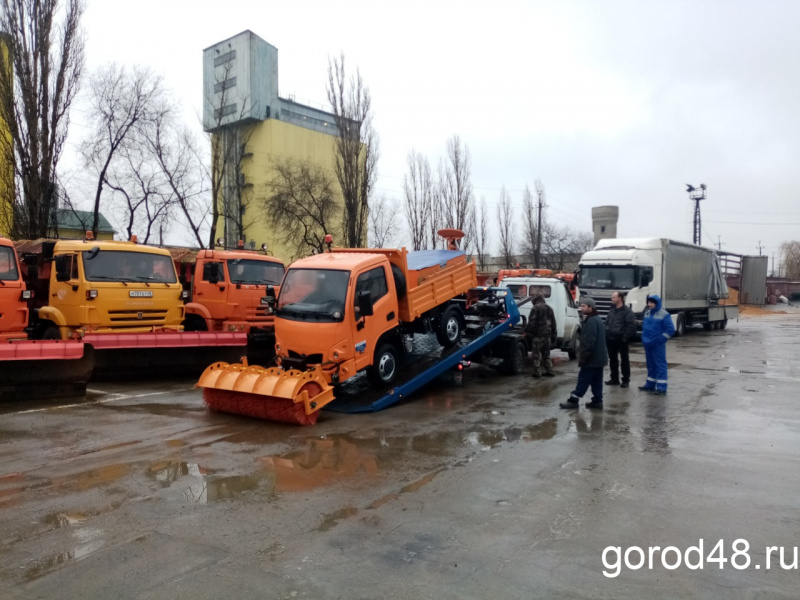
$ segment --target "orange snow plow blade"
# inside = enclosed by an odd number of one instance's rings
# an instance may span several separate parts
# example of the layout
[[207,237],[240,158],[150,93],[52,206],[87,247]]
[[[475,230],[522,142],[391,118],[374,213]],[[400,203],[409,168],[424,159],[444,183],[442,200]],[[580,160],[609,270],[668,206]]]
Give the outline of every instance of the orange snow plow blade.
[[334,400],[334,389],[327,382],[322,370],[318,367],[305,371],[250,366],[245,362],[233,364],[221,362],[215,363],[206,368],[195,387],[203,388],[203,400],[211,410],[294,424],[311,425],[315,423],[320,409]]

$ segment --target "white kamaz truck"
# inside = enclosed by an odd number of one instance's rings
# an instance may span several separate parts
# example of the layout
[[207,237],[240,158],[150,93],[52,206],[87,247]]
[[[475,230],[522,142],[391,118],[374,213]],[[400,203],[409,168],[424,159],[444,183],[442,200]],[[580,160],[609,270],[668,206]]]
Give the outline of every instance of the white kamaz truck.
[[737,304],[728,301],[728,288],[720,267],[719,257],[714,250],[683,242],[659,238],[601,239],[594,249],[583,254],[579,263],[579,282],[581,293],[594,298],[599,314],[606,315],[611,305],[611,295],[615,290],[626,293],[625,303],[631,307],[640,328],[646,306],[646,297],[657,294],[662,298],[663,306],[672,316],[677,335],[682,335],[687,327],[700,323],[706,330],[724,329],[730,319],[738,318],[739,313]]

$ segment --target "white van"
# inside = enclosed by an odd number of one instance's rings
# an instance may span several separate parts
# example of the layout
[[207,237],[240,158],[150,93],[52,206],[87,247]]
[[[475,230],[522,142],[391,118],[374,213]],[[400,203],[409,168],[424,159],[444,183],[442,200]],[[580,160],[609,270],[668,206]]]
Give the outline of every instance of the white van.
[[574,359],[578,356],[581,324],[579,310],[566,282],[560,279],[540,277],[506,277],[499,283],[499,287],[509,288],[515,299],[522,319],[523,326],[527,323],[532,307],[532,298],[538,294],[544,296],[546,303],[552,308],[556,318],[557,328],[557,342],[554,348],[568,353],[570,359]]

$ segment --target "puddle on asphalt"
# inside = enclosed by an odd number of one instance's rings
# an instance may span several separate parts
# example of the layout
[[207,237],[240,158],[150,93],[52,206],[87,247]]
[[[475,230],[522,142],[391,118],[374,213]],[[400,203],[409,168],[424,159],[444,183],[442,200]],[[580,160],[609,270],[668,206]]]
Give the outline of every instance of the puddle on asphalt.
[[406,464],[412,454],[446,458],[451,457],[463,446],[473,447],[479,451],[487,451],[504,442],[527,442],[551,439],[557,434],[557,418],[550,418],[537,424],[496,428],[477,428],[470,431],[433,432],[411,437],[376,436],[367,438],[344,434],[305,438],[301,447],[280,455],[261,456],[256,459],[260,470],[247,475],[225,477],[199,464],[186,462],[164,461],[152,463],[147,467],[146,474],[161,487],[178,489],[182,493],[174,498],[200,503],[235,500],[248,494],[262,498],[273,494],[301,492],[331,486],[352,483],[360,485],[371,479],[380,478],[397,467]]
[[101,530],[93,528],[76,528],[72,534],[74,546],[65,551],[56,553],[43,558],[32,561],[25,566],[23,576],[23,581],[30,582],[47,574],[67,563],[83,559],[104,546],[103,534]]

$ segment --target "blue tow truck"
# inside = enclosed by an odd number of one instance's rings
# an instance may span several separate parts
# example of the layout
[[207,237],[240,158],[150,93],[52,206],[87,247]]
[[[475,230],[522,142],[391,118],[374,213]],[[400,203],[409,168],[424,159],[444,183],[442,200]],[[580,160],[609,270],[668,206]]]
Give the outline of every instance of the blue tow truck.
[[520,314],[512,294],[506,288],[481,287],[472,289],[467,295],[464,311],[465,321],[464,333],[459,344],[445,351],[434,340],[426,345],[425,336],[417,336],[420,340],[407,355],[396,385],[388,390],[372,390],[361,376],[344,383],[337,391],[335,401],[326,406],[325,410],[346,413],[360,413],[380,411],[402,401],[427,384],[446,374],[451,373],[456,383],[460,383],[463,369],[473,361],[493,367],[503,374],[518,374],[522,372],[525,360],[530,350],[529,343],[517,325],[520,321]]

